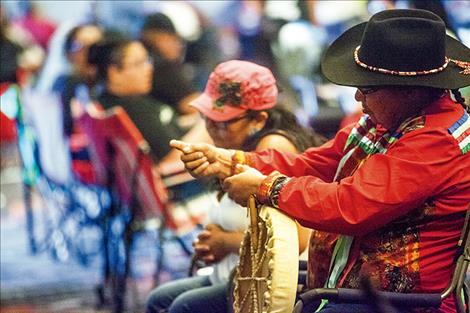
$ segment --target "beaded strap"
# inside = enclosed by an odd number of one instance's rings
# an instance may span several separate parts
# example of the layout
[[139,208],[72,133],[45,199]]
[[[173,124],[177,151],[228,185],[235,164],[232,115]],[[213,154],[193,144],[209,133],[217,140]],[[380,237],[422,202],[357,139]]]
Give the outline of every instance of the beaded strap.
[[269,202],[272,207],[279,209],[279,205],[278,204],[280,192],[282,188],[286,185],[289,180],[290,179],[286,176],[280,176],[273,182],[270,193],[269,194]]
[[243,165],[247,163],[246,162],[245,152],[244,152],[240,150],[236,150],[234,154],[232,156],[231,169],[231,173],[230,175],[232,176],[238,173],[236,171],[236,166],[239,164]]
[[360,46],[357,46],[354,52],[354,59],[356,64],[368,70],[385,74],[403,76],[413,76],[434,74],[442,71],[448,66],[449,62],[451,62],[463,69],[460,73],[466,75],[470,74],[470,63],[468,62],[456,60],[445,57],[444,64],[437,68],[427,70],[415,71],[402,71],[382,68],[369,65],[360,60],[358,53],[360,49]]
[[257,191],[256,196],[257,201],[261,204],[270,204],[270,200],[269,197],[271,193],[273,184],[274,184],[276,180],[280,177],[286,177],[277,171],[274,171],[268,175],[261,183]]

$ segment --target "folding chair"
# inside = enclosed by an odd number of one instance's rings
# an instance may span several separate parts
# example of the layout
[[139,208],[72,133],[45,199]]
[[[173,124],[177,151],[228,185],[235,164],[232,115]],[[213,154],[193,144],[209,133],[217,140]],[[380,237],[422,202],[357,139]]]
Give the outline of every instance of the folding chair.
[[379,313],[389,313],[394,307],[419,308],[439,308],[443,300],[451,296],[455,297],[457,312],[462,313],[469,312],[469,292],[468,283],[465,281],[470,260],[470,205],[467,210],[464,226],[457,247],[458,247],[455,259],[456,264],[454,270],[451,280],[447,288],[441,293],[399,293],[376,291],[372,290],[366,285],[366,290],[340,288],[336,289],[322,288],[310,290],[302,294],[294,309],[293,313],[301,313],[305,306],[312,303],[323,299],[337,303],[368,303],[380,307],[382,305],[388,307]]
[[30,250],[33,254],[37,253],[42,245],[43,240],[39,240],[35,234],[34,229],[32,204],[31,193],[31,189],[38,181],[40,175],[39,166],[35,154],[35,143],[34,132],[31,127],[25,123],[23,115],[22,108],[20,101],[20,91],[18,86],[11,84],[12,85],[2,87],[2,92],[0,104],[1,110],[7,117],[15,122],[22,173],[23,197],[26,214],[26,222],[27,232]]
[[[70,153],[68,149],[67,140],[63,135],[60,102],[56,95],[48,93],[42,93],[35,90],[26,90],[20,91],[18,87],[12,86],[2,97],[2,111],[3,104],[10,103],[15,109],[15,119],[18,135],[18,144],[22,164],[23,176],[24,198],[26,213],[26,222],[30,248],[33,253],[45,251],[51,252],[56,259],[64,261],[74,257],[83,265],[88,265],[92,257],[103,254],[101,240],[104,232],[103,223],[109,203],[109,196],[104,189],[94,185],[86,185],[77,180],[71,170],[70,161]],[[44,203],[40,209],[33,209],[32,202],[32,190],[38,190]]]
[[111,189],[115,203],[110,220],[110,232],[114,228],[112,224],[120,223],[123,227],[122,233],[110,233],[107,240],[120,242],[110,242],[110,246],[115,248],[110,257],[113,286],[115,312],[123,312],[125,307],[126,281],[130,273],[131,265],[131,253],[136,233],[150,229],[157,230],[157,262],[154,280],[158,281],[164,253],[163,246],[164,242],[169,239],[176,240],[188,254],[192,253],[191,248],[186,246],[182,239],[175,235],[168,239],[164,234],[169,230],[174,231],[179,224],[171,213],[174,204],[170,202],[167,186],[155,168],[150,153],[149,146],[125,111],[120,106],[104,112],[98,112],[95,105],[87,108],[87,112],[78,120],[90,140],[90,150],[93,163],[97,165],[98,170],[96,176],[101,184],[107,185]]

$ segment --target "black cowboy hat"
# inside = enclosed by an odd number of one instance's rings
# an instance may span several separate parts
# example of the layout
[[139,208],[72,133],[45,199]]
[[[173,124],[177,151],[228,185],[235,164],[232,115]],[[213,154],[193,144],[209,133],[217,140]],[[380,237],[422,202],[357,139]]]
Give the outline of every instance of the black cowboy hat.
[[456,89],[470,85],[470,49],[445,33],[445,25],[441,18],[431,12],[423,10],[386,10],[373,15],[368,22],[357,25],[348,30],[332,43],[328,49],[322,61],[322,70],[326,77],[335,84],[359,87],[372,86],[421,86],[448,89]]

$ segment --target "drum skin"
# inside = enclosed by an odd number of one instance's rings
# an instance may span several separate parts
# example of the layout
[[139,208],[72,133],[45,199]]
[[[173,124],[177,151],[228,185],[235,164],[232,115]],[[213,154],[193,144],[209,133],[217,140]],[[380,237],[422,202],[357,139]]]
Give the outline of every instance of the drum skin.
[[235,272],[233,297],[234,301],[233,306],[235,313],[277,313],[292,312],[296,295],[298,279],[298,257],[299,253],[297,227],[295,221],[280,211],[268,206],[261,206],[256,217],[252,217],[252,224],[246,232],[240,251],[240,260]]

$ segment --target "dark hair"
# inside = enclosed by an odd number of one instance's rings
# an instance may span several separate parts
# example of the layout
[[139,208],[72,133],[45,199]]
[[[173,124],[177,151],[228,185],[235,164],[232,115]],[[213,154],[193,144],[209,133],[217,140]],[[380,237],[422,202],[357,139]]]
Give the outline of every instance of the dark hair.
[[76,26],[69,31],[66,37],[64,44],[64,50],[65,54],[67,54],[71,53],[74,46],[77,34],[80,30],[86,27],[95,27],[99,28],[98,24],[94,24],[90,23],[91,24],[84,24]]
[[[420,88],[424,88],[428,91],[429,97],[425,102],[426,103],[431,103],[443,96],[444,93],[449,92],[452,94],[456,102],[460,104],[466,111],[470,113],[470,108],[468,104],[466,104],[465,99],[462,95],[459,89],[453,89],[448,91],[444,89],[438,88],[426,87],[422,87]],[[409,87],[412,88],[414,87]]]
[[173,34],[177,34],[176,29],[173,23],[170,18],[166,15],[162,13],[157,13],[149,15],[145,19],[142,27],[142,31],[148,30],[152,30],[162,32]]
[[[301,152],[312,146],[318,146],[324,143],[325,139],[318,135],[313,130],[307,129],[301,126],[292,112],[279,105],[267,111],[268,113],[268,118],[263,129],[248,137],[243,145],[243,151],[253,151],[256,147],[262,138],[270,134],[279,134],[284,136],[292,142],[297,149]],[[260,111],[249,111],[248,115],[254,118]]]
[[124,56],[124,49],[134,41],[126,38],[114,38],[112,39],[107,39],[94,44],[90,47],[88,55],[88,62],[93,65],[97,66],[97,73],[98,79],[106,81],[107,77],[107,71],[110,65],[121,65],[122,60]]
[[462,106],[466,111],[470,113],[470,106],[466,104],[465,99],[462,95],[459,89],[454,89],[450,91],[453,95],[455,99],[458,103],[462,105]]
[[73,44],[75,40],[75,38],[77,34],[84,26],[85,25],[80,25],[71,29],[67,35],[65,40],[64,47],[64,51],[66,54],[70,53]]

